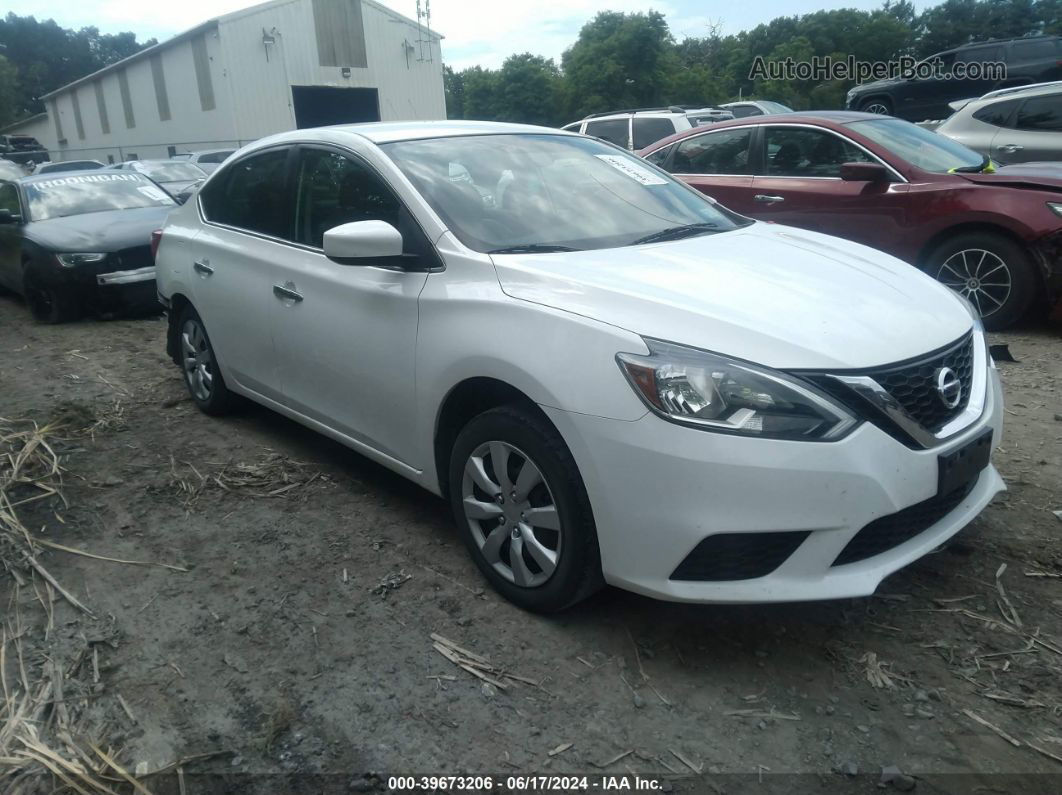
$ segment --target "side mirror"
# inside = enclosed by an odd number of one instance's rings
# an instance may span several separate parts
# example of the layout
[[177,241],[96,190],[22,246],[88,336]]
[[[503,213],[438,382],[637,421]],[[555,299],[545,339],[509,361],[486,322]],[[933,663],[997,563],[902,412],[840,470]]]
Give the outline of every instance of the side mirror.
[[21,216],[12,212],[7,209],[0,209],[0,225],[9,225],[21,223]]
[[860,182],[861,181],[869,182],[890,181],[889,171],[882,165],[877,163],[851,162],[840,165],[840,178],[844,181]]
[[323,247],[325,256],[339,264],[348,265],[374,265],[373,260],[402,258],[403,252],[403,241],[401,233],[389,223],[378,220],[372,220],[342,224],[324,232]]

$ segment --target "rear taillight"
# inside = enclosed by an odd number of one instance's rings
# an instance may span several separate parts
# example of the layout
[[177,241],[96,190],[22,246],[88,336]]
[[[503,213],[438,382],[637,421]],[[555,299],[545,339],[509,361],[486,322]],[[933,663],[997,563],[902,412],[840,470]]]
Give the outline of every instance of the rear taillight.
[[163,231],[162,229],[156,229],[151,234],[151,249],[152,259],[156,261],[159,246],[161,242]]

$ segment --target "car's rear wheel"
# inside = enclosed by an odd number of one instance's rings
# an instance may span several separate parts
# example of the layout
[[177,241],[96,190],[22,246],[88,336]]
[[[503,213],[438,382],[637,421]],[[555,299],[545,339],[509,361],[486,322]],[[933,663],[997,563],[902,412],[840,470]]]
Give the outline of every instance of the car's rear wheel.
[[594,522],[588,498],[576,464],[559,434],[545,419],[520,406],[506,406],[487,411],[471,420],[458,435],[450,456],[449,491],[454,518],[476,564],[495,589],[518,606],[538,612],[556,612],[589,596],[603,584]]
[[52,284],[33,272],[30,267],[25,271],[23,284],[25,301],[31,313],[36,320],[43,323],[56,324],[76,320],[81,316],[83,310],[79,300],[69,288]]
[[193,400],[204,413],[211,415],[220,415],[229,412],[236,401],[236,396],[228,389],[218,366],[216,356],[202,320],[192,306],[188,305],[183,310],[178,322],[179,357],[186,385]]
[[1037,274],[1028,254],[1018,243],[1000,235],[989,233],[964,233],[944,241],[929,254],[926,261],[926,271],[943,284],[967,298],[979,312],[987,330],[1005,329],[1019,320],[1029,307],[1035,296],[1037,284]]
[[861,103],[860,110],[864,112],[873,113],[883,115],[892,115],[892,104],[887,98],[879,97],[868,99]]

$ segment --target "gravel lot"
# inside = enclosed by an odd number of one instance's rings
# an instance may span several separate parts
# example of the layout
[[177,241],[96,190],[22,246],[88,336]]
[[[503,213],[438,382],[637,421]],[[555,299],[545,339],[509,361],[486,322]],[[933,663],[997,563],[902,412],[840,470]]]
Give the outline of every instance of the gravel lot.
[[[64,500],[39,500],[20,508],[25,525],[45,539],[105,557],[169,564],[189,571],[113,563],[52,550],[40,558],[58,581],[96,613],[95,621],[56,598],[51,630],[37,593],[1,576],[9,639],[19,632],[25,666],[33,671],[46,657],[69,663],[85,648],[96,648],[101,682],[85,664],[65,681],[66,699],[92,734],[119,754],[126,768],[154,770],[185,756],[226,753],[184,765],[190,792],[344,791],[381,788],[388,774],[579,772],[666,776],[676,791],[876,791],[882,766],[895,765],[912,778],[892,783],[928,792],[1059,792],[1062,768],[1062,522],[1052,514],[1062,507],[1062,321],[992,336],[1020,361],[1000,364],[1008,398],[1008,424],[996,460],[1010,489],[949,546],[892,577],[870,599],[767,607],[672,606],[610,589],[558,618],[521,613],[486,588],[451,529],[445,503],[323,437],[255,406],[222,421],[201,415],[187,400],[178,371],[164,356],[162,319],[87,321],[55,327],[35,325],[17,299],[0,297],[0,416],[13,420],[63,421]],[[504,689],[483,682],[433,648],[432,632],[488,659]],[[154,779],[153,792],[179,791],[172,775]],[[9,647],[7,682],[20,678]]]

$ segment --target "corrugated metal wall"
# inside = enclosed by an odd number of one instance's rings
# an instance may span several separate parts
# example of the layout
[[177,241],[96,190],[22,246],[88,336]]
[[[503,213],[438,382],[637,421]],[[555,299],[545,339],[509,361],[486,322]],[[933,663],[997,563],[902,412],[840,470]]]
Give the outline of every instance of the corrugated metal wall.
[[[279,0],[220,18],[217,27],[184,39],[53,97],[47,104],[51,117],[45,134],[36,136],[52,153],[53,160],[86,158],[119,162],[134,155],[142,159],[167,156],[170,146],[182,151],[239,145],[269,134],[296,128],[290,86],[376,87],[382,120],[421,120],[446,118],[439,39],[427,44],[427,34],[369,0],[363,0],[361,18],[365,41],[332,42],[324,58],[319,50],[313,0]],[[368,66],[322,66],[320,62],[359,61],[363,47]],[[347,9],[341,16],[354,36],[357,15]],[[99,108],[106,108],[107,131]],[[325,23],[335,25],[331,11]],[[348,3],[354,0],[327,0]]]

